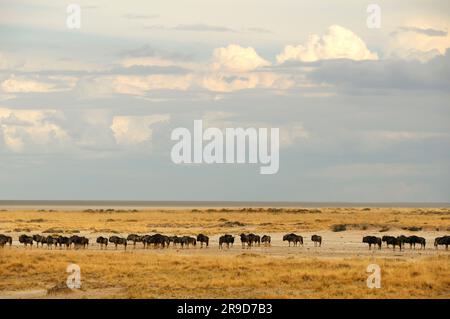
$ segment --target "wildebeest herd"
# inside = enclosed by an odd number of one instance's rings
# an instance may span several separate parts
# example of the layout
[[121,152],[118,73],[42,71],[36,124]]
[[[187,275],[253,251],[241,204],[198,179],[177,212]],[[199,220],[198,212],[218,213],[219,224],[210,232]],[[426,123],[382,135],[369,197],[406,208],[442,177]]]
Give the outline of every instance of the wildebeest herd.
[[[115,250],[121,245],[125,250],[130,242],[135,249],[137,243],[141,243],[144,248],[159,248],[178,247],[184,248],[195,247],[200,243],[200,248],[209,247],[209,237],[203,234],[199,234],[195,237],[187,236],[168,236],[160,234],[146,235],[130,234],[126,237],[115,236],[105,237],[101,236],[96,239],[96,243],[100,245],[100,249],[107,249],[108,245],[114,245]],[[57,235],[44,236],[39,234],[29,235],[23,234],[19,236],[18,241],[26,247],[28,246],[32,247],[35,242],[37,247],[46,245],[47,249],[58,248],[56,247],[69,249],[73,247],[76,249],[83,248],[89,247],[89,239],[83,236],[79,236],[75,235],[70,237]],[[369,244],[369,250],[373,246],[381,249],[383,243],[386,243],[386,247],[392,246],[394,250],[398,247],[401,250],[407,243],[411,249],[420,246],[420,249],[425,249],[426,243],[425,238],[417,236],[385,236],[381,237],[371,236],[364,236],[361,242]],[[242,233],[239,236],[242,248],[250,248],[253,246],[263,246],[267,247],[271,246],[271,236],[267,235],[262,236],[251,233],[248,234]],[[282,240],[287,241],[289,246],[303,246],[303,237],[294,233],[290,233],[283,236]],[[220,249],[229,248],[234,245],[235,236],[228,234],[219,237],[218,243]],[[450,244],[450,236],[435,237],[434,244],[436,249],[442,245],[447,251]],[[12,246],[13,240],[11,236],[0,234],[0,249],[7,245]],[[321,247],[322,243],[322,237],[318,235],[312,235],[311,240],[315,246]]]
[[[396,237],[394,236],[386,236],[381,237],[371,236],[364,236],[362,242],[369,244],[369,249],[371,249],[372,245],[381,249],[382,243],[386,243],[386,247],[392,246],[394,251],[398,246],[400,252],[406,244],[409,244],[410,249],[414,248],[415,250],[416,246],[420,246],[420,249],[425,249],[426,245],[426,239],[415,235],[410,236],[406,236],[402,235]],[[435,238],[434,245],[436,249],[441,245],[445,246],[447,251],[450,243],[450,236],[444,236]]]
[[[45,244],[48,249],[57,248],[57,247],[64,248],[62,247],[69,248],[73,247],[76,248],[85,248],[89,246],[89,239],[83,236],[78,236],[76,235],[69,237],[57,235],[45,236],[37,234],[30,236],[23,234],[18,237],[19,242],[25,246],[33,246],[34,242],[38,248],[40,243],[42,248]],[[2,246],[2,238],[9,236],[0,235],[0,246]],[[11,240],[10,243],[11,246]]]

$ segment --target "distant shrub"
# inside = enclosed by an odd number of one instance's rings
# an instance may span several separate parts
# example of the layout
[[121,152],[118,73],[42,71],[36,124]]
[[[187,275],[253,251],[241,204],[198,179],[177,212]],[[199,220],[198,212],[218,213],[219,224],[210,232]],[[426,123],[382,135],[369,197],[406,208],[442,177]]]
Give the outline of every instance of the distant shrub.
[[219,226],[222,227],[240,227],[245,226],[245,224],[238,221],[228,221],[223,223]]
[[43,233],[54,233],[52,234],[60,233],[64,233],[64,230],[62,229],[54,228],[50,228],[48,229],[43,231]]
[[336,224],[331,226],[331,230],[334,232],[339,232],[348,230],[347,229],[347,228],[345,224]]
[[45,221],[44,219],[40,218],[38,219],[32,219],[27,222],[31,223],[40,223]]
[[410,231],[421,231],[422,229],[422,227],[413,226],[411,227],[402,228]]

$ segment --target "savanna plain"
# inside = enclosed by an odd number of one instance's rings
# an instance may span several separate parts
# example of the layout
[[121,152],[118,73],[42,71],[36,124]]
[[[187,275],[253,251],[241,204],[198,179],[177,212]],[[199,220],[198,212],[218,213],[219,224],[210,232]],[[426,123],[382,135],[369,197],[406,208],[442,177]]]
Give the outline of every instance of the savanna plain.
[[[104,208],[80,209],[0,209],[0,233],[13,237],[13,243],[0,249],[0,298],[450,298],[450,252],[442,246],[434,247],[434,238],[450,234],[450,208],[309,208],[287,207],[283,208],[214,208],[108,209]],[[144,248],[139,242],[135,247],[130,243],[126,249],[111,245],[102,250],[95,240],[99,236],[126,236],[133,233],[196,236],[201,233],[210,237],[209,247],[200,248],[199,243],[194,247]],[[38,247],[25,247],[17,241],[20,234],[73,235],[87,236],[90,241],[88,248],[75,249]],[[426,239],[426,249],[404,247],[402,251],[383,245],[381,249],[371,249],[361,241],[365,235],[379,236],[417,235]],[[238,234],[249,233],[272,236],[272,244],[242,248]],[[81,271],[81,288],[72,290],[66,286],[68,264],[78,264]],[[378,264],[381,270],[381,288],[367,288],[368,264]],[[304,246],[293,247],[281,239],[287,232],[304,236]],[[219,249],[218,237],[225,234],[235,235],[235,244],[229,248]],[[311,239],[312,234],[323,236],[322,246],[315,246]]]

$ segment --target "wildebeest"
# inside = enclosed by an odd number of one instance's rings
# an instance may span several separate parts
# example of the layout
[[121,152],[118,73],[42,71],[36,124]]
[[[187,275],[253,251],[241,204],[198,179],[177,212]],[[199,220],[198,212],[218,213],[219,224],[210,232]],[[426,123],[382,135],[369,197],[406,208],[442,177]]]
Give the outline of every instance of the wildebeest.
[[438,246],[441,245],[445,245],[445,249],[448,250],[448,246],[450,245],[450,236],[442,236],[444,237],[439,237],[435,238],[434,245],[437,250],[438,248]]
[[0,234],[0,247],[4,247],[4,245],[8,243],[10,247],[12,244],[12,238],[11,236],[7,236],[7,235]]
[[196,246],[196,239],[192,237],[186,236],[182,236],[180,242],[183,249],[185,245],[188,249],[189,247],[189,245]]
[[137,242],[142,242],[142,236],[140,236],[136,234],[130,234],[129,236],[128,234],[127,241],[131,241],[133,242],[133,246],[135,249],[136,243]]
[[89,239],[83,236],[80,236],[74,235],[69,238],[69,249],[72,244],[74,245],[74,248],[82,248],[80,247],[86,248],[89,244]]
[[283,236],[283,241],[288,241],[290,247],[291,242],[293,242],[293,245],[296,246],[297,246],[299,242],[303,247],[303,237],[299,235],[293,234],[295,233],[291,233]]
[[311,241],[315,242],[314,243],[314,245],[315,247],[318,243],[319,247],[321,247],[322,241],[322,237],[318,235],[312,235],[311,237]]
[[47,249],[51,249],[53,246],[54,245],[56,249],[58,243],[58,239],[55,237],[51,236],[47,236],[44,242],[47,244]]
[[258,235],[252,233],[247,236],[249,236],[249,240],[251,244],[255,244],[256,247],[256,243],[259,247],[261,242],[261,237]]
[[107,249],[108,243],[108,238],[100,236],[96,240],[97,243],[100,244],[100,247],[102,250],[104,245],[106,250]]
[[399,236],[400,237],[388,236],[383,236],[382,238],[382,242],[386,242],[386,246],[389,247],[389,245],[392,245],[394,251],[396,246],[399,246],[400,251],[401,250],[404,242],[404,238]]
[[227,234],[226,235],[220,236],[219,239],[219,249],[223,249],[223,244],[226,244],[228,249],[229,247],[230,249],[230,245],[233,245],[234,241],[234,236]]
[[175,236],[170,236],[169,239],[169,245],[172,241],[174,247],[178,246],[176,245],[179,244],[181,243],[181,237]]
[[32,236],[33,239],[36,243],[37,247],[39,247],[39,243],[40,243],[42,247],[43,246],[45,242],[46,238],[45,236],[39,235],[37,234]]
[[410,247],[410,250],[413,246],[415,250],[416,244],[420,244],[420,248],[425,250],[426,242],[425,238],[413,235],[414,236],[411,236],[407,237],[406,243],[409,243]]
[[378,245],[379,249],[381,249],[382,242],[381,238],[374,236],[364,236],[362,242],[364,243],[368,243],[369,245],[369,249],[371,249],[371,246],[374,245]]
[[0,237],[0,248],[3,248],[7,242],[6,238],[2,237]]
[[263,235],[261,239],[261,242],[266,246],[270,246],[271,242],[271,236],[265,235]]
[[70,238],[65,236],[59,236],[57,239],[57,244],[59,244],[60,248],[61,249],[63,245],[65,245],[67,250],[70,246]]
[[159,245],[162,249],[163,248],[169,245],[170,241],[170,238],[167,236],[160,234],[155,234],[153,235],[147,235],[143,236],[142,241],[143,239],[144,247],[148,248],[150,244],[153,244],[154,248],[158,247]]
[[25,245],[25,248],[28,244],[29,245],[32,247],[33,243],[33,238],[30,236],[28,236],[24,234],[23,234],[19,236],[19,242]]
[[201,247],[199,248],[202,248],[204,243],[205,243],[207,248],[209,245],[209,237],[203,234],[199,234],[198,236],[197,234],[197,241],[201,243]]
[[0,234],[0,247],[2,247],[3,248],[5,244],[9,243],[10,247],[12,244],[12,237],[6,235]]
[[248,248],[251,244],[251,242],[249,240],[249,236],[243,233],[242,234],[241,232],[240,237],[242,248],[245,248],[245,244],[247,244]]
[[127,240],[124,238],[116,236],[113,236],[109,237],[109,242],[114,244],[115,245],[115,249],[117,249],[117,246],[120,245],[124,245],[124,249],[126,250],[127,244]]

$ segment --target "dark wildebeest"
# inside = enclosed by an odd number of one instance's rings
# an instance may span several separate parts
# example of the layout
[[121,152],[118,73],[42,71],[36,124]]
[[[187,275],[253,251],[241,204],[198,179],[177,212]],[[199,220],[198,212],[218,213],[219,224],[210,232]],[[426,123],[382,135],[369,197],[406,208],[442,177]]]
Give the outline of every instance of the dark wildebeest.
[[32,247],[33,243],[33,238],[30,236],[28,236],[24,234],[19,236],[19,242],[25,245],[25,248],[28,244],[29,245]]
[[12,242],[12,237],[10,236],[5,235],[1,234],[0,235],[0,246],[3,247],[4,247],[4,245],[8,243],[11,248]]
[[410,250],[413,246],[415,250],[416,244],[420,244],[420,248],[425,250],[426,242],[425,238],[413,235],[414,236],[409,236],[407,239],[407,244],[408,242],[410,246]]
[[322,237],[318,235],[312,235],[311,237],[311,241],[315,242],[314,243],[314,245],[315,247],[318,243],[319,247],[321,247],[322,239]]
[[379,249],[381,249],[382,242],[381,238],[374,236],[364,236],[362,242],[364,243],[368,243],[369,245],[369,250],[370,250],[372,245],[378,245]]
[[226,235],[221,236],[219,239],[219,249],[223,249],[223,244],[226,244],[228,249],[234,242],[234,237],[231,235],[226,234]]
[[271,236],[265,235],[263,235],[261,239],[261,242],[266,246],[270,246],[271,242]]
[[434,245],[437,250],[438,248],[438,246],[441,245],[445,245],[445,249],[448,250],[448,246],[450,245],[450,236],[442,236],[444,237],[439,237],[435,238]]
[[70,246],[70,238],[65,236],[60,236],[57,238],[57,242],[60,246],[60,250],[64,244],[65,245],[67,250]]
[[207,248],[209,245],[209,237],[203,234],[199,234],[197,237],[197,241],[201,243],[201,247],[199,248],[202,248],[204,243],[205,243]]
[[246,234],[242,233],[241,232],[240,237],[242,248],[245,248],[246,243],[247,244],[247,248],[250,248],[254,242],[258,242],[258,236],[254,234]]
[[37,243],[37,247],[39,247],[39,243],[41,243],[42,248],[45,242],[46,238],[47,237],[40,235],[37,234],[32,236],[34,241]]
[[249,236],[243,233],[241,233],[240,236],[241,244],[243,249],[245,246],[246,243],[248,246],[248,241],[249,241],[248,237]]
[[386,236],[382,236],[382,242],[385,242],[386,243],[386,247],[388,247],[390,243],[387,241],[393,240],[391,239],[395,239],[395,237],[391,236],[384,235]]
[[188,249],[189,247],[189,245],[196,246],[196,239],[192,237],[186,236],[182,236],[180,242],[183,249],[185,245]]
[[296,246],[297,246],[299,242],[303,247],[303,237],[299,235],[293,234],[295,233],[291,233],[283,236],[283,241],[288,241],[290,247],[291,242],[293,242],[293,245]]
[[109,238],[109,242],[114,244],[115,245],[115,249],[117,249],[117,246],[120,245],[124,245],[124,249],[126,250],[127,244],[127,240],[124,238],[116,236],[112,236]]
[[132,241],[133,243],[133,248],[135,248],[136,244],[136,242],[142,242],[142,236],[140,236],[136,234],[130,234],[129,236],[128,234],[127,241]]
[[172,241],[174,247],[178,246],[176,245],[179,244],[181,243],[181,237],[175,236],[170,236],[169,239],[169,245]]
[[144,235],[141,237],[143,245],[144,248],[148,248],[148,245],[151,243],[149,243],[151,236],[152,235]]
[[156,234],[152,235],[147,235],[143,237],[143,242],[146,244],[147,249],[150,244],[153,244],[154,248],[158,247],[159,245],[162,249],[163,248],[167,245],[169,245],[170,241],[169,237],[159,234]]
[[382,242],[386,242],[386,246],[389,247],[389,245],[392,245],[394,251],[396,246],[399,246],[400,251],[401,250],[403,245],[404,240],[403,237],[385,236],[382,237]]
[[45,242],[47,245],[47,249],[52,249],[53,244],[54,245],[56,249],[58,243],[58,239],[55,237],[51,236],[47,236],[45,240]]
[[104,245],[106,250],[107,249],[108,243],[108,238],[100,236],[96,240],[97,243],[100,244],[100,247],[102,250]]
[[89,239],[83,236],[80,236],[74,235],[69,238],[69,249],[71,245],[74,244],[74,248],[82,248],[80,247],[86,248],[89,244]]
[[0,248],[3,248],[7,242],[6,238],[2,237],[0,237]]
[[402,247],[406,244],[404,243],[408,243],[408,237],[403,235],[401,235],[397,237],[400,242],[400,243]]
[[261,237],[259,235],[253,234],[252,233],[250,234],[249,235],[250,242],[255,244],[256,247],[256,243],[259,247],[261,243]]

